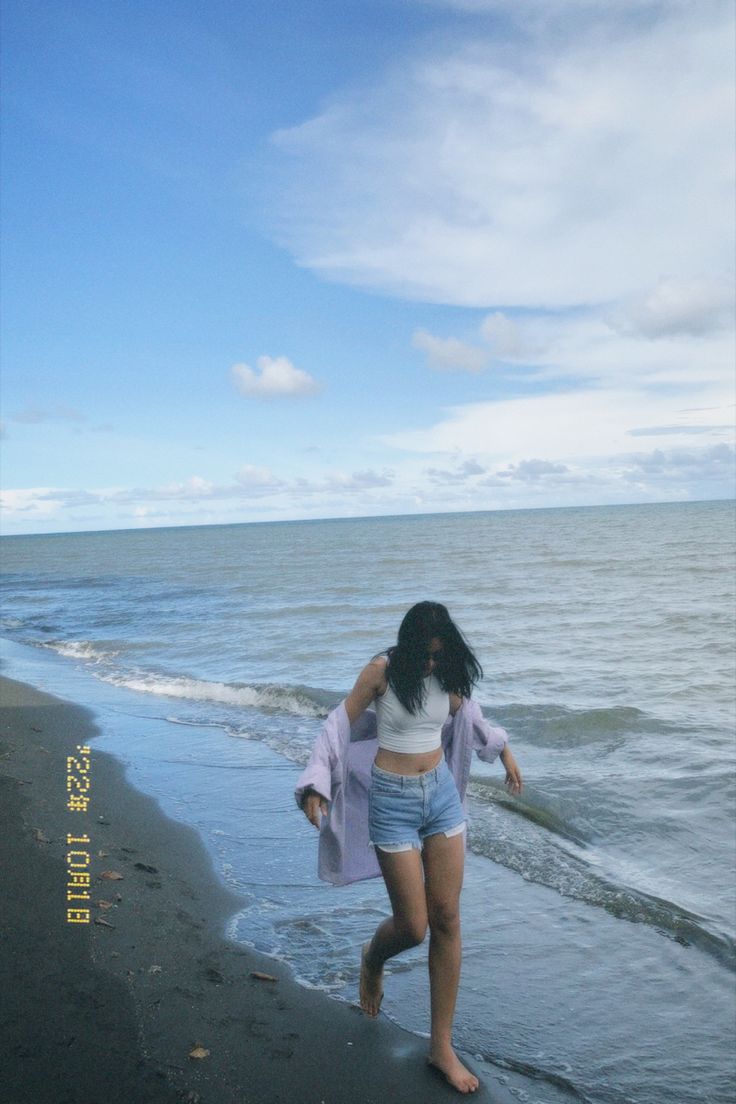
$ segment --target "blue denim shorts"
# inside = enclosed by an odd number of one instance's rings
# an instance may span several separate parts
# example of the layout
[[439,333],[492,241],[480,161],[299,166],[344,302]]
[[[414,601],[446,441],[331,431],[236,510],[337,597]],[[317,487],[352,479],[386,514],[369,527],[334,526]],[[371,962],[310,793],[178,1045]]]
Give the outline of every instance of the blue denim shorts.
[[369,837],[371,846],[394,852],[422,848],[424,837],[443,832],[448,837],[461,833],[466,826],[465,815],[453,775],[443,757],[437,767],[420,775],[401,775],[372,766],[369,794]]

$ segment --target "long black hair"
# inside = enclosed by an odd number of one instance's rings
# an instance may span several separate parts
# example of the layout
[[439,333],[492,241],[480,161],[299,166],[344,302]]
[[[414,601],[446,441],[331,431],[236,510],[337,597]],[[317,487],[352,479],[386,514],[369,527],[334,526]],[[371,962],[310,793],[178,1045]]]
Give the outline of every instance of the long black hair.
[[398,634],[397,644],[387,650],[388,659],[386,678],[399,700],[410,713],[417,713],[427,693],[423,682],[424,672],[429,656],[429,644],[433,638],[439,638],[443,648],[435,658],[434,673],[445,692],[468,698],[471,693],[472,686],[483,677],[483,670],[461,632],[451,619],[446,607],[440,603],[423,600],[410,608],[402,620]]

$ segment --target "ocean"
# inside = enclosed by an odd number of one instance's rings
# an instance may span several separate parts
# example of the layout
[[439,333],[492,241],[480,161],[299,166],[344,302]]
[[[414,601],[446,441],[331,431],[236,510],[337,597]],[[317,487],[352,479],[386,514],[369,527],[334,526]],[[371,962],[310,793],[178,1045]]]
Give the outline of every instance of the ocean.
[[[93,709],[103,733],[91,748],[101,748],[124,760],[131,783],[156,797],[167,814],[197,828],[222,879],[246,899],[227,935],[285,961],[299,980],[340,1000],[357,1000],[359,948],[390,909],[381,879],[334,888],[316,878],[317,833],[295,806],[293,788],[324,716],[349,690],[367,659],[394,642],[401,617],[416,600],[445,602],[486,672],[474,695],[488,717],[506,728],[525,783],[520,798],[506,793],[502,766],[474,761],[469,792],[470,832],[462,905],[464,956],[454,1042],[477,1059],[532,1077],[534,1089],[519,1095],[525,1104],[681,1104],[734,1101],[736,1002],[735,582],[736,516],[733,503],[720,501],[148,529],[2,538],[2,672]],[[414,1033],[430,1030],[426,944],[388,962],[383,1012]]]

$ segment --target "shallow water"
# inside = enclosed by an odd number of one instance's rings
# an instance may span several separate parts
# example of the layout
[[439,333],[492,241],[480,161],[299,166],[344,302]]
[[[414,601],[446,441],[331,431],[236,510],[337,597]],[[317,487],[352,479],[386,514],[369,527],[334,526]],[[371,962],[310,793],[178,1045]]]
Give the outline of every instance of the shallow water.
[[[507,728],[526,783],[521,799],[505,793],[501,766],[474,763],[470,792],[471,832],[463,898],[464,963],[455,1039],[464,1049],[538,1077],[539,1101],[574,1100],[650,1103],[731,1100],[734,999],[734,510],[728,502],[210,527],[5,538],[0,543],[3,567],[4,672],[96,708],[105,734],[97,745],[125,757],[134,783],[156,794],[167,812],[198,826],[224,878],[248,897],[249,905],[231,924],[232,935],[287,960],[298,977],[343,999],[355,999],[358,947],[388,908],[381,880],[335,889],[316,880],[316,833],[296,809],[292,788],[326,711],[346,693],[366,659],[394,641],[400,617],[415,600],[443,600],[464,630],[487,672],[475,694],[490,717]],[[395,960],[383,1005],[387,1013],[414,1031],[428,1031],[426,946]]]

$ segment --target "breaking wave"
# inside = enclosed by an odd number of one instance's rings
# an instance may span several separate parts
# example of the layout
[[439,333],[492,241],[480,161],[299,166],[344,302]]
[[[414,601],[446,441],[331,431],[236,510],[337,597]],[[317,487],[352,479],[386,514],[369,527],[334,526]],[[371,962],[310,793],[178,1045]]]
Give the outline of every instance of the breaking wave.
[[98,675],[101,680],[123,688],[154,695],[200,702],[209,702],[227,706],[256,708],[268,712],[278,711],[303,717],[321,718],[327,715],[328,705],[320,702],[314,693],[309,690],[272,684],[254,685],[203,680],[184,676],[167,676],[144,672],[136,673],[111,673]]

